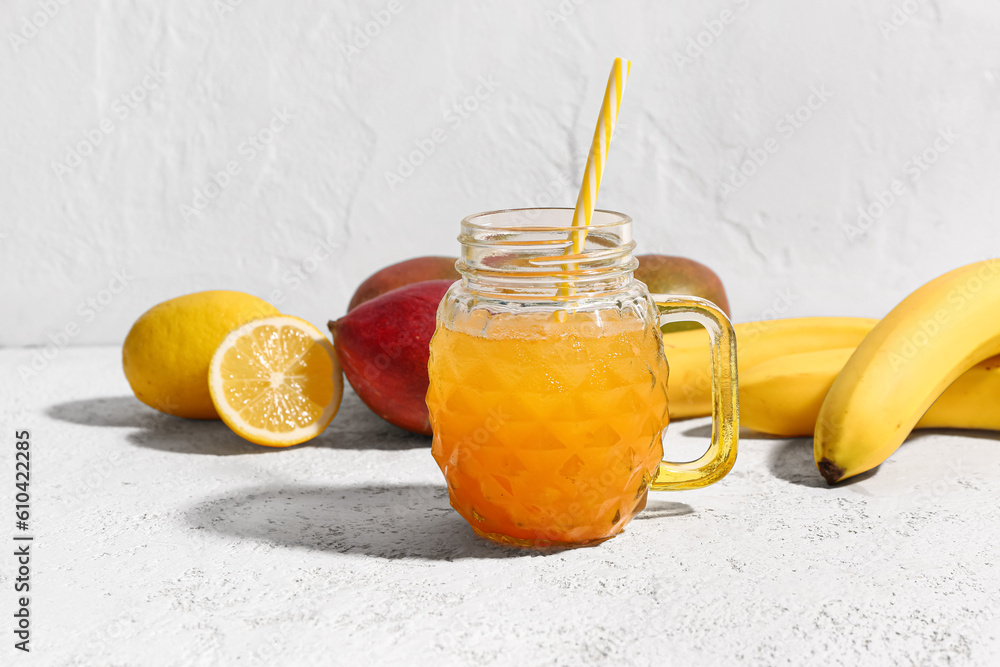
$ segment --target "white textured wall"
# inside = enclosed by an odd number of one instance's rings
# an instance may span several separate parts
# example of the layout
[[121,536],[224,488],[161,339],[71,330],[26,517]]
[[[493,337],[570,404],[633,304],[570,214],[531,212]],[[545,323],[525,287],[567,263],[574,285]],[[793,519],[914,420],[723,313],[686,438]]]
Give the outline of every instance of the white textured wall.
[[[72,343],[119,343],[135,317],[162,299],[205,288],[241,289],[275,300],[282,309],[320,324],[342,313],[356,283],[378,267],[413,255],[455,253],[459,218],[475,211],[551,201],[570,206],[612,57],[622,54],[635,63],[599,204],[633,214],[641,251],[685,254],[714,266],[726,282],[737,320],[770,315],[773,302],[787,315],[832,314],[880,315],[915,286],[943,271],[1000,251],[1000,5],[994,0],[692,0],[617,2],[540,0],[529,2],[193,0],[7,0],[0,11],[0,156],[0,287],[4,309],[0,344],[45,344],[49,334],[70,326]],[[438,139],[432,154],[395,188],[385,178],[416,145]],[[237,172],[207,204],[193,194],[226,167]],[[860,233],[857,210],[880,196],[894,201]],[[101,140],[77,165],[57,166],[88,134]],[[733,169],[754,156],[768,158],[745,183],[733,182]],[[351,52],[351,40],[378,14],[387,24]],[[937,160],[924,171],[908,160],[926,150]],[[464,101],[476,109],[462,117],[452,107]],[[804,122],[782,120],[798,110]]]

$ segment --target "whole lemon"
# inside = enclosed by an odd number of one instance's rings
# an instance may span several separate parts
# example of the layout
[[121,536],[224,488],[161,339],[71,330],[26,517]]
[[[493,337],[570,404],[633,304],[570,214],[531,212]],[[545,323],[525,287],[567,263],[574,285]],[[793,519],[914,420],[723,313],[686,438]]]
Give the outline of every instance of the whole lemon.
[[136,397],[145,404],[167,414],[194,419],[220,419],[209,394],[208,369],[214,352],[230,331],[252,320],[281,314],[273,306],[259,298],[241,292],[220,290],[195,293],[175,298],[156,305],[141,316],[132,327],[123,344],[123,367],[125,375]]

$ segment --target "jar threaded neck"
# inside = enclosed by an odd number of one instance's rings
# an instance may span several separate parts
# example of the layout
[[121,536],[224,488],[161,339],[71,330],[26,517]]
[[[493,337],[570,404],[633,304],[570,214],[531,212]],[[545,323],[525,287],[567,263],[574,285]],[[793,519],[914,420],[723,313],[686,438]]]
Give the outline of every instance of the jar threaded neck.
[[579,229],[572,226],[573,208],[534,208],[501,210],[469,216],[463,220],[461,236],[462,254],[457,266],[468,288],[486,294],[515,294],[519,296],[583,298],[627,288],[633,281],[632,273],[639,263],[632,255],[635,244],[631,236],[631,219],[624,214],[600,210],[595,212],[581,253],[571,254],[573,234]]

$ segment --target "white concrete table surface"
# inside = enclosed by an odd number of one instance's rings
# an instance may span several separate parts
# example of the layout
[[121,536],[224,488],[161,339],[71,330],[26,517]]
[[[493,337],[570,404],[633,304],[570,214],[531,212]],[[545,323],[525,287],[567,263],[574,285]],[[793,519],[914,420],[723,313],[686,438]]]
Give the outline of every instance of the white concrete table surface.
[[[544,555],[508,550],[479,540],[448,504],[443,480],[429,453],[429,439],[407,434],[377,419],[350,392],[329,431],[312,443],[283,451],[247,445],[220,423],[185,421],[156,413],[133,398],[122,374],[118,347],[63,349],[38,376],[22,381],[17,372],[38,350],[1,349],[3,421],[1,509],[0,607],[3,665],[557,665],[996,664],[1000,656],[1000,441],[986,433],[933,432],[914,437],[874,474],[838,488],[828,488],[812,466],[810,441],[743,438],[737,465],[724,481],[705,490],[651,495],[648,507],[620,536],[597,547]],[[32,650],[27,656],[13,648],[14,429],[31,430]],[[667,447],[690,451],[704,443],[706,419],[672,424]]]

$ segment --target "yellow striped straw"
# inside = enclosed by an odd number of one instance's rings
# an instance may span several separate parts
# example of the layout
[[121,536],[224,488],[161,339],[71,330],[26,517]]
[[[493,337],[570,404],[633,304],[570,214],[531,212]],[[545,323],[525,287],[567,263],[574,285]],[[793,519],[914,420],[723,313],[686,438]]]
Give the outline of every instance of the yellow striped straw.
[[586,229],[591,223],[613,133],[616,126],[626,84],[632,62],[616,57],[609,77],[599,117],[587,161],[586,168],[576,204],[572,222],[573,228],[579,228],[572,232],[572,244],[565,254],[574,255],[582,253],[587,234]]

